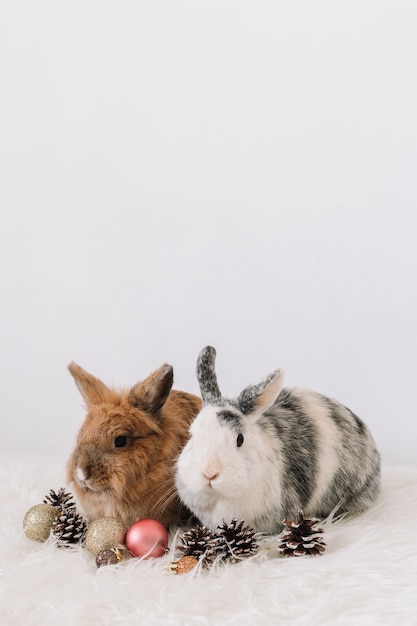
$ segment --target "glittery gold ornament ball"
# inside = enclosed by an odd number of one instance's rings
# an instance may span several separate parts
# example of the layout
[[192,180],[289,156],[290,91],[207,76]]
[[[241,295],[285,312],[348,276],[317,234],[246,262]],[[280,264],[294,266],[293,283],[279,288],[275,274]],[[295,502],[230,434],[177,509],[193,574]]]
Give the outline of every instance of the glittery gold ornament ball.
[[27,537],[34,540],[43,542],[47,540],[50,534],[53,522],[57,517],[60,511],[55,507],[48,504],[39,504],[30,508],[25,515],[23,521],[23,528]]
[[117,548],[106,549],[102,550],[97,554],[96,559],[96,564],[98,568],[104,565],[114,565],[118,563],[122,559],[122,555],[121,551]]
[[125,535],[125,529],[121,521],[116,518],[110,517],[106,517],[95,520],[89,524],[85,538],[85,546],[93,556],[97,556],[97,554],[103,550],[114,548],[114,547],[124,543]]
[[195,557],[186,555],[188,556],[183,556],[176,562],[170,564],[169,568],[173,573],[178,574],[183,574],[187,573],[193,569],[197,565],[198,561]]

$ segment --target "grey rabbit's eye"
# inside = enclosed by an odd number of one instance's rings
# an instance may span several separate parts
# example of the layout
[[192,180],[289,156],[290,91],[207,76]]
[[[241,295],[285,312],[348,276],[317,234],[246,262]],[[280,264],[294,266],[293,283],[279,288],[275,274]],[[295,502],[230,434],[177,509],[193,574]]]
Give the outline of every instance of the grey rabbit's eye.
[[239,433],[237,437],[237,441],[236,443],[237,447],[241,447],[242,446],[244,441],[244,437],[242,433]]
[[117,448],[121,448],[126,446],[127,444],[127,437],[125,436],[117,436],[114,440],[114,446]]

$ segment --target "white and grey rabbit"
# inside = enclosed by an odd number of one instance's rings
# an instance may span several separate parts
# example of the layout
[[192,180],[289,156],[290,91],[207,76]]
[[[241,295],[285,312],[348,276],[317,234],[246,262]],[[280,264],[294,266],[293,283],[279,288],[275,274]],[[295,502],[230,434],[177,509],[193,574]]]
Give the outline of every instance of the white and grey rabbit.
[[234,518],[243,520],[257,531],[273,534],[281,531],[284,518],[294,519],[299,509],[309,516],[326,517],[337,507],[337,514],[353,515],[366,509],[373,503],[379,492],[380,478],[380,456],[368,428],[353,412],[335,400],[302,388],[283,388],[283,371],[278,369],[257,384],[245,388],[236,399],[223,398],[218,387],[214,365],[216,353],[214,348],[208,346],[200,353],[197,364],[197,374],[204,406],[189,427],[191,436],[178,458],[176,466],[176,484],[180,498],[203,524],[213,530],[224,521],[229,522]]

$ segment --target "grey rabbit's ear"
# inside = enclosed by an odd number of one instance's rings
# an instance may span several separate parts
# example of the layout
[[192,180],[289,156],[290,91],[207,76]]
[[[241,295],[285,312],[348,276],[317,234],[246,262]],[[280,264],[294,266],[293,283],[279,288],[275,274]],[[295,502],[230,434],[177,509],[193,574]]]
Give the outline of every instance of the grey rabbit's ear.
[[137,408],[143,409],[153,414],[157,414],[162,408],[167,400],[173,384],[173,368],[170,364],[165,364],[152,373],[143,381],[138,383],[130,389],[128,398],[130,403]]
[[284,371],[281,369],[277,369],[268,376],[263,379],[260,383],[246,387],[241,393],[237,399],[237,403],[240,410],[244,415],[250,415],[259,416],[267,411],[274,403],[278,397],[283,386]]
[[109,395],[109,388],[100,380],[86,371],[74,362],[72,362],[68,365],[68,369],[75,381],[78,388],[86,403],[87,407],[103,403]]
[[221,394],[218,385],[215,370],[215,366],[216,350],[210,346],[206,346],[200,353],[197,360],[197,366],[196,370],[198,382],[200,387],[202,397],[204,404],[216,404],[221,398]]

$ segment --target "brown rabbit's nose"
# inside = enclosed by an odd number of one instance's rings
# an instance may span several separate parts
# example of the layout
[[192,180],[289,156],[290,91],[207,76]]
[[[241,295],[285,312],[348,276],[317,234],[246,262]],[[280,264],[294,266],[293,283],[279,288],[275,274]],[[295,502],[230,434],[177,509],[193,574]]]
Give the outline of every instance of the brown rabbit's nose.
[[78,465],[75,470],[75,476],[78,481],[83,482],[87,480],[91,476],[91,472],[89,467],[87,466],[82,466]]

